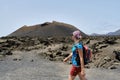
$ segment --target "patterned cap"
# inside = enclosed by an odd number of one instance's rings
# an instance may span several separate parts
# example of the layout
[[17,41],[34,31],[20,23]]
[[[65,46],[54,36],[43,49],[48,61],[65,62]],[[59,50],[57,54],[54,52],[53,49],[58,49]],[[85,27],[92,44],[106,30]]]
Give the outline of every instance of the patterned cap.
[[73,32],[73,36],[74,36],[78,39],[82,38],[81,34],[79,30],[77,30]]

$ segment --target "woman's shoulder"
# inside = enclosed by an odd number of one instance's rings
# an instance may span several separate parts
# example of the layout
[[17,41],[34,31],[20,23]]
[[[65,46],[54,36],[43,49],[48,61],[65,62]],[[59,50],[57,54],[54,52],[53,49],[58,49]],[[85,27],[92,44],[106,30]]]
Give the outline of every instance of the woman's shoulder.
[[77,43],[75,46],[80,49],[82,49],[82,43]]

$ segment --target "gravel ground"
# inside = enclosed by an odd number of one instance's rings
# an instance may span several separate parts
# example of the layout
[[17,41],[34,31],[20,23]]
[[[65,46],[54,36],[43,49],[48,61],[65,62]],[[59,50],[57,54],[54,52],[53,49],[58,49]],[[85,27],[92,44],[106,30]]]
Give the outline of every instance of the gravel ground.
[[[0,80],[68,80],[69,68],[70,70],[71,65],[65,64],[66,63],[57,62],[53,62],[43,59],[41,58],[43,57],[38,56],[37,51],[24,52],[18,51],[14,51],[14,54],[11,56],[7,56],[6,58],[2,58],[0,62]],[[98,69],[93,68],[91,69],[86,69],[86,74],[87,74],[86,76],[88,80],[120,80],[120,70],[114,70]],[[74,80],[79,80],[78,77]]]

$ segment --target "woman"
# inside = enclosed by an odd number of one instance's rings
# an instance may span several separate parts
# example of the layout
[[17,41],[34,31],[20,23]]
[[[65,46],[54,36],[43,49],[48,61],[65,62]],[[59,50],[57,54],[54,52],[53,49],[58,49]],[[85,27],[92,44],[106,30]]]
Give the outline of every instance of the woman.
[[83,53],[82,44],[81,45],[80,40],[82,37],[79,30],[75,31],[73,33],[72,39],[74,42],[74,44],[72,48],[72,53],[70,53],[70,55],[63,60],[65,62],[71,58],[72,56],[72,66],[70,72],[69,80],[74,80],[77,75],[79,76],[80,80],[86,80],[85,77],[85,72],[84,63],[83,59],[84,61],[83,57]]

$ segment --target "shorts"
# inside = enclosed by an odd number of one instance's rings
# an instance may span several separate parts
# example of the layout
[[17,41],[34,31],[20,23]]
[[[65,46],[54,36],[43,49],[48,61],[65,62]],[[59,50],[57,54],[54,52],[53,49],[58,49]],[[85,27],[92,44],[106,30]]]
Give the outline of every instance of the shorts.
[[80,71],[81,73],[81,67],[77,67],[73,65],[72,66],[70,72],[71,77],[72,76],[76,76]]

